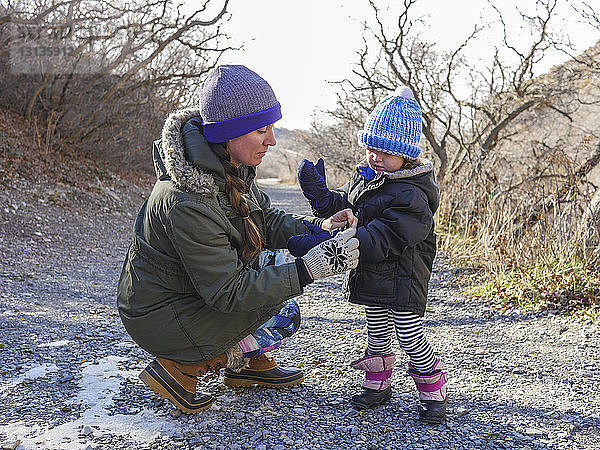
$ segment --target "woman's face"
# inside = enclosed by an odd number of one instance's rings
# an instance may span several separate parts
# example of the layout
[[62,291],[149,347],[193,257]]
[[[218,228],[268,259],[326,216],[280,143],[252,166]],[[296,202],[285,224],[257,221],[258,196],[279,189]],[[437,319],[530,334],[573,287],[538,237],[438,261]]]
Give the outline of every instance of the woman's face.
[[249,166],[258,166],[267,152],[269,146],[277,145],[273,132],[273,124],[267,126],[230,140],[227,143],[227,149],[231,159],[232,164],[238,167],[242,164]]
[[390,154],[374,149],[366,147],[366,158],[369,166],[377,172],[395,172],[401,169],[404,164],[404,158],[400,156]]

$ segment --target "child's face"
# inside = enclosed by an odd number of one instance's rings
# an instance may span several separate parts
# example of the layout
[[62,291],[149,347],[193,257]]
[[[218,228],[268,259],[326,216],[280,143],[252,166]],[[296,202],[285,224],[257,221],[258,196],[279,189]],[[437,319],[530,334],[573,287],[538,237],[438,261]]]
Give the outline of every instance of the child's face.
[[366,147],[366,158],[369,166],[378,173],[383,171],[390,172],[394,172],[402,168],[404,164],[404,158],[400,156],[390,154],[374,149]]

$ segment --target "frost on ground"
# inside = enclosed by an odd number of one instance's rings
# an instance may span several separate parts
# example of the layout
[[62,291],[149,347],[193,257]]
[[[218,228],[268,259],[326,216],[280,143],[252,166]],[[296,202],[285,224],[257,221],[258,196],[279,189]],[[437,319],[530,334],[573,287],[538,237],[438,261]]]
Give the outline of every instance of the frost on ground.
[[[600,326],[551,313],[500,312],[461,297],[457,272],[439,257],[431,284],[429,309],[425,324],[429,338],[442,357],[449,372],[450,413],[445,425],[424,427],[416,420],[414,387],[405,372],[407,358],[399,352],[392,402],[374,411],[356,412],[349,407],[348,398],[360,388],[360,374],[350,369],[349,362],[361,356],[365,344],[364,319],[361,308],[343,301],[340,276],[311,284],[299,299],[303,315],[303,328],[274,355],[281,364],[302,366],[306,380],[300,387],[282,390],[225,388],[219,379],[209,380],[202,388],[216,397],[213,408],[193,416],[178,413],[169,403],[159,399],[136,378],[151,357],[134,344],[122,327],[115,306],[115,290],[135,214],[146,192],[114,188],[118,200],[65,187],[62,205],[50,202],[44,186],[22,185],[0,193],[0,246],[2,253],[0,276],[0,447],[28,449],[49,448],[155,449],[222,448],[500,448],[571,449],[597,448],[600,437],[600,364],[597,352],[600,342]],[[274,203],[289,211],[306,212],[305,202],[294,187],[267,185]]]
[[[123,437],[134,436],[137,443],[149,444],[159,435],[172,433],[180,427],[161,421],[150,409],[143,410],[134,415],[115,414],[112,410],[114,409],[114,398],[121,390],[121,384],[136,377],[138,372],[119,368],[125,358],[114,356],[106,356],[97,362],[82,365],[79,379],[75,386],[76,396],[64,403],[64,408],[75,406],[82,412],[77,419],[65,422],[57,426],[49,427],[42,424],[34,424],[17,421],[0,427],[0,430],[14,440],[21,440],[20,445],[25,448],[57,448],[66,447],[76,449],[86,449],[95,436],[114,435]],[[38,371],[41,375],[35,378],[44,378],[43,374]]]

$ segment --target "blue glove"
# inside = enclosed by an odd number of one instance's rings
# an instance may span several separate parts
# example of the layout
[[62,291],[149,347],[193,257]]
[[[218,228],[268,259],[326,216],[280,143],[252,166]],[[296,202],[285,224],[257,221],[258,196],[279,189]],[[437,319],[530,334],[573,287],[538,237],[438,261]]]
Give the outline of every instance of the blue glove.
[[311,249],[322,242],[331,238],[332,236],[329,232],[305,220],[302,220],[309,229],[311,233],[292,236],[288,239],[287,244],[288,249],[293,256],[299,257],[303,256]]
[[312,208],[318,212],[325,211],[330,207],[332,192],[327,188],[323,158],[319,158],[315,165],[310,161],[305,159],[299,164],[298,171],[298,177],[299,183],[304,195],[309,201]]

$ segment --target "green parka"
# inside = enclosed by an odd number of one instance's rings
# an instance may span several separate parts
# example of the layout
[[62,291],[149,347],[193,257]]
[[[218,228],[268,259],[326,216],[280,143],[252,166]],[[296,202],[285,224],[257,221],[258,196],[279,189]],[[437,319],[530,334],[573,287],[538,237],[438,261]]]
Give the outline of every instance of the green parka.
[[[201,141],[187,162],[181,131],[187,121],[200,115],[198,110],[189,109],[175,112],[169,116],[164,126],[161,140],[154,144],[154,163],[158,179],[151,194],[142,207],[135,222],[133,242],[129,248],[119,281],[117,299],[119,313],[127,331],[140,346],[151,354],[187,364],[204,362],[231,348],[279,311],[284,301],[302,293],[295,263],[258,268],[257,259],[244,266],[238,251],[242,243],[242,219],[230,205],[225,189],[225,172],[218,158],[200,134]],[[269,197],[254,184],[255,168],[240,166],[240,173],[250,188],[246,198],[252,217],[262,237],[264,248],[285,248],[289,236],[309,232],[299,216],[293,216],[271,207]]]

